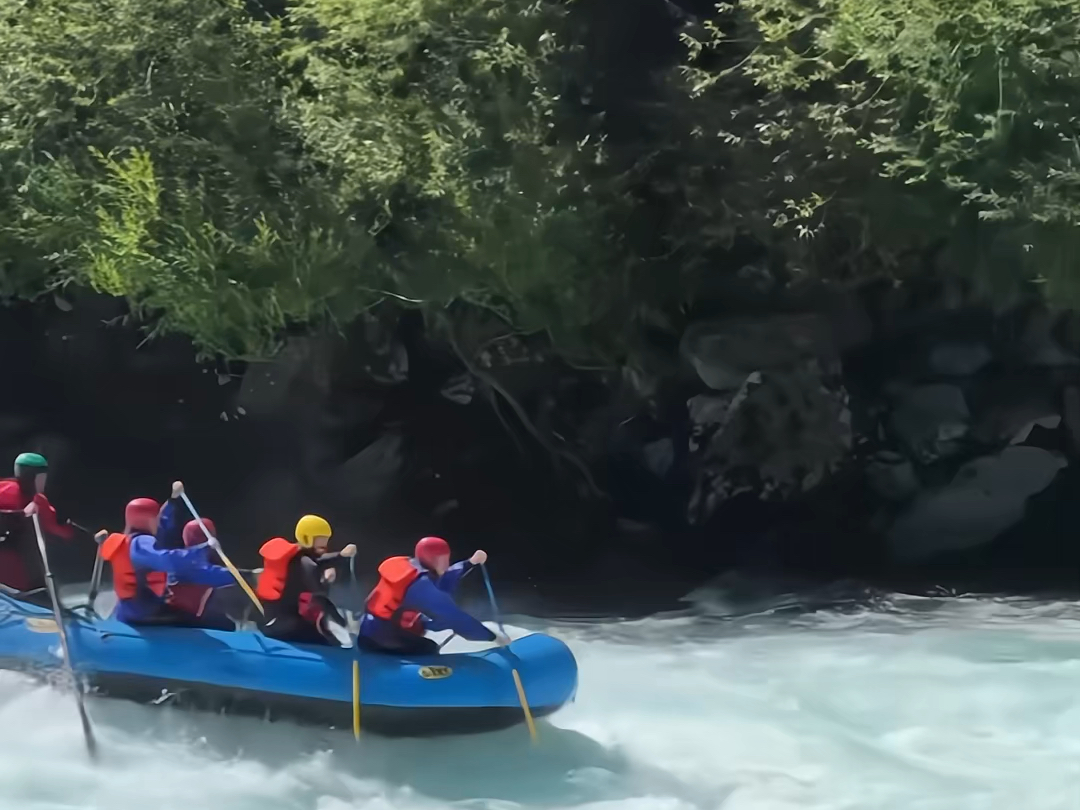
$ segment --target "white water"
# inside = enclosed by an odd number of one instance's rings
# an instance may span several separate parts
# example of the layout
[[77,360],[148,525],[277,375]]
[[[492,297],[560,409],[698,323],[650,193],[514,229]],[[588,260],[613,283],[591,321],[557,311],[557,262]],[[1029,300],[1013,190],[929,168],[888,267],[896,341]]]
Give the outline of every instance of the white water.
[[70,696],[10,674],[0,674],[0,806],[4,810],[174,810],[272,810],[276,808],[391,810],[574,808],[580,810],[981,810],[1078,810],[1080,806],[1080,606],[991,601],[903,599],[869,610],[722,621],[699,615],[616,624],[566,625],[549,629],[569,641],[582,669],[578,702],[540,725],[541,743],[532,749],[524,728],[475,737],[396,741],[332,732],[94,700],[90,707],[105,756],[96,769],[87,762]]

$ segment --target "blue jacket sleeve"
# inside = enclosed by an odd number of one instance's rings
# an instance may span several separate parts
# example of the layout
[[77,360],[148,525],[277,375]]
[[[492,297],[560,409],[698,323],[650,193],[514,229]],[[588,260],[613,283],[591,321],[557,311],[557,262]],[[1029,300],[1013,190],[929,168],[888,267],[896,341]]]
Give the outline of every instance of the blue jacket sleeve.
[[430,629],[451,629],[464,639],[474,641],[491,641],[495,639],[494,633],[472,616],[458,608],[449,595],[438,588],[426,577],[421,577],[410,586],[405,596],[404,607],[421,612],[432,620],[429,625]]
[[194,582],[201,584],[216,586],[231,583],[231,577],[227,569],[219,568],[225,577],[209,571],[219,567],[209,565],[208,558],[210,550],[209,544],[202,544],[188,548],[162,550],[155,548],[153,537],[143,534],[132,539],[129,551],[132,564],[136,567],[171,574],[180,582]]
[[467,560],[463,560],[451,566],[447,570],[438,580],[435,584],[438,589],[448,594],[452,594],[465,576],[474,568],[473,564]]
[[159,517],[159,523],[156,537],[159,548],[168,549],[183,548],[183,542],[179,532],[179,522],[176,515],[176,501],[170,498],[162,508]]

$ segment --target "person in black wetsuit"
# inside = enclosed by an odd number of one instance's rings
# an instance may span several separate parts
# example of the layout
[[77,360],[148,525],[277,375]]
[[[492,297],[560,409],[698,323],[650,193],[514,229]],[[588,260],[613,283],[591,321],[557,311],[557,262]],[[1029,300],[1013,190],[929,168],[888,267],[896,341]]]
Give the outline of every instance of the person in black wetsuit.
[[326,519],[313,515],[306,515],[297,523],[294,543],[280,537],[269,540],[259,549],[263,559],[263,570],[259,577],[256,594],[264,606],[265,614],[262,629],[265,635],[281,640],[317,644],[337,644],[346,648],[353,645],[345,620],[328,597],[328,585],[336,579],[336,567],[356,553],[355,545],[349,544],[339,552],[327,552],[332,529]]

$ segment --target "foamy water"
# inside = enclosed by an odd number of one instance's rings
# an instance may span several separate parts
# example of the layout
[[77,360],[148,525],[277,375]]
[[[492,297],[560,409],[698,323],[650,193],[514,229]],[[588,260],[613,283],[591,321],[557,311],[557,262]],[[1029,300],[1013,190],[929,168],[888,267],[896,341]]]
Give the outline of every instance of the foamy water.
[[582,810],[876,810],[1080,810],[1080,606],[972,600],[891,600],[870,609],[719,620],[706,599],[695,614],[632,622],[539,627],[567,640],[580,661],[581,685],[576,703],[540,725],[541,744],[533,748],[523,727],[489,735],[422,740],[389,740],[366,736],[357,745],[350,734],[96,700],[89,702],[104,754],[100,766],[87,763],[71,696],[11,674],[0,674],[0,809],[267,810],[278,808],[413,810],[444,808],[578,808]]

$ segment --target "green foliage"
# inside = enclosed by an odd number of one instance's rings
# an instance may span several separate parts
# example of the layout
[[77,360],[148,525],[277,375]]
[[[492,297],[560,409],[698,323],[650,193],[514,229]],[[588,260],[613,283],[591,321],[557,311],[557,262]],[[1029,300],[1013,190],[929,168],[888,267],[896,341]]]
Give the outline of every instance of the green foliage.
[[[1080,216],[1080,152],[1074,122],[1080,118],[1080,18],[1064,0],[742,0],[685,29],[686,64],[665,64],[627,43],[625,60],[653,60],[656,77],[620,85],[611,16],[590,0],[296,0],[272,13],[236,0],[6,0],[0,16],[0,297],[33,296],[69,284],[123,297],[150,329],[190,334],[204,353],[265,357],[289,330],[340,326],[375,306],[420,307],[468,352],[467,322],[498,323],[498,333],[542,333],[568,357],[626,362],[644,325],[673,333],[698,299],[722,299],[747,257],[764,251],[766,287],[810,276],[844,280],[877,273],[901,276],[943,266],[968,270],[986,286],[1010,289],[1034,279],[1053,301],[1080,302],[1073,266]],[[671,30],[658,29],[651,42],[658,54]],[[626,1],[627,16],[656,5]]]
[[411,0],[399,3],[299,0],[291,21],[307,33],[286,53],[291,65],[304,76],[290,100],[310,154],[333,173],[344,208],[363,222],[394,255],[394,291],[405,298],[440,307],[456,298],[487,309],[512,326],[528,332],[546,330],[566,349],[582,351],[580,330],[603,316],[606,299],[594,285],[603,281],[609,260],[600,230],[600,213],[585,186],[581,169],[604,158],[597,148],[576,139],[560,107],[571,46],[562,42],[567,15],[559,3],[494,0]]
[[[743,0],[738,6],[723,4],[706,37],[689,41],[698,61],[687,72],[694,93],[704,98],[724,92],[726,82],[750,80],[754,93],[752,104],[740,107],[742,121],[729,137],[764,153],[775,168],[765,176],[764,209],[775,227],[803,239],[842,234],[861,249],[851,257],[853,266],[895,265],[903,251],[947,244],[976,249],[964,264],[983,281],[1047,280],[1052,299],[1069,295],[1073,264],[1062,249],[1080,223],[1080,155],[1074,126],[1080,111],[1080,17],[1066,0],[892,0],[886,3],[863,3],[852,0]],[[736,69],[722,70],[699,65],[702,52],[743,52]],[[1002,245],[1023,246],[1019,253]]]
[[[9,254],[5,277],[37,279],[39,289],[73,282],[128,299],[137,315],[151,315],[156,329],[189,332],[204,351],[233,355],[264,354],[272,350],[284,325],[330,317],[338,306],[347,318],[374,298],[357,292],[356,278],[374,274],[371,237],[345,227],[345,219],[321,198],[318,178],[298,150],[295,134],[285,119],[279,86],[284,76],[274,44],[237,6],[212,0],[72,2],[45,1],[10,5],[0,39],[9,58],[0,68],[0,154],[4,165],[3,200],[12,215],[5,219],[4,237],[22,248]],[[11,293],[28,291],[13,282]]]
[[562,11],[553,3],[429,0],[398,3],[301,0],[281,20],[257,21],[236,0],[63,0],[9,4],[0,44],[13,58],[0,66],[0,207],[7,258],[0,294],[28,295],[73,282],[127,299],[156,329],[188,332],[205,352],[257,357],[273,351],[284,328],[346,322],[385,300],[437,310],[461,299],[497,312],[510,329],[562,331],[571,344],[603,312],[590,288],[605,249],[595,212],[576,165],[601,159],[598,151],[558,131]]

